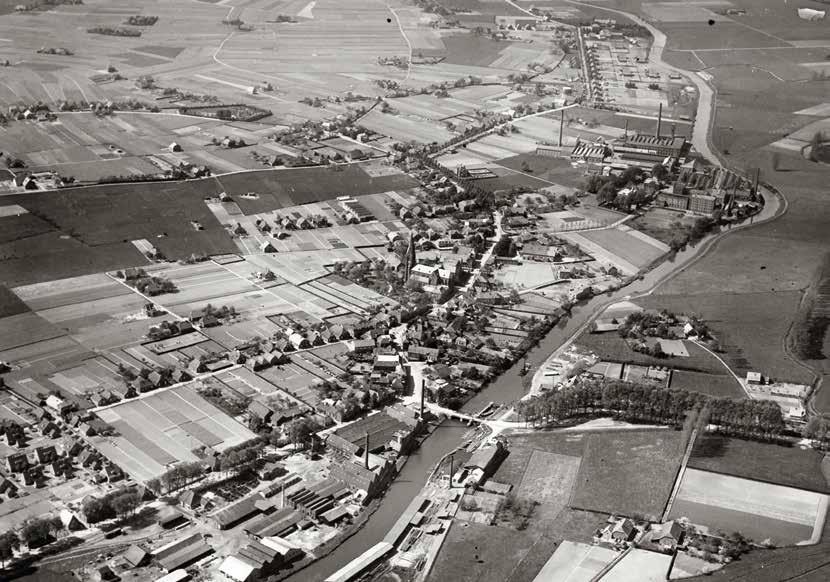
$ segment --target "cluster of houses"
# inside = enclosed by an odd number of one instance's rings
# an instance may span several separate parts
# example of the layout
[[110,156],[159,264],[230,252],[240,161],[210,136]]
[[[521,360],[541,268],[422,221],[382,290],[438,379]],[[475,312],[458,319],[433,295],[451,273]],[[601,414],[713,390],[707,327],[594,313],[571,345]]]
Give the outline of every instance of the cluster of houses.
[[[43,417],[37,426],[37,434],[31,429],[10,421],[0,424],[0,437],[4,443],[15,451],[6,456],[0,476],[0,493],[9,498],[17,496],[21,487],[41,488],[49,484],[56,484],[72,478],[78,470],[85,470],[89,479],[95,483],[116,482],[124,478],[124,473],[114,464],[106,460],[94,449],[85,444],[83,437],[109,433],[113,428],[95,417],[84,421],[77,414],[67,419],[53,419],[44,411]],[[37,439],[37,445],[28,445],[32,439]]]
[[679,522],[675,520],[660,524],[650,524],[646,522],[637,522],[625,517],[609,516],[605,526],[595,532],[593,541],[596,544],[617,549],[623,549],[636,546],[645,549],[671,554],[682,544],[685,534],[684,526]]

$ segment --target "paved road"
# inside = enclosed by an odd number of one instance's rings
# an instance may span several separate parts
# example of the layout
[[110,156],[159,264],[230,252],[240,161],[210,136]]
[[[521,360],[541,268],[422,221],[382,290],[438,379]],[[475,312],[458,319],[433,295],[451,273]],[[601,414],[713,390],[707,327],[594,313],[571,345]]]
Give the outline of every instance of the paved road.
[[709,133],[714,120],[715,93],[705,80],[696,74],[674,66],[667,63],[663,60],[662,55],[667,43],[667,38],[665,34],[641,18],[633,14],[619,10],[575,0],[562,0],[568,3],[578,5],[583,5],[624,16],[635,23],[648,29],[654,39],[649,55],[649,63],[654,64],[664,69],[689,77],[690,81],[696,86],[699,96],[695,122],[691,141],[695,149],[712,164],[720,166],[720,162],[717,156],[710,147]]

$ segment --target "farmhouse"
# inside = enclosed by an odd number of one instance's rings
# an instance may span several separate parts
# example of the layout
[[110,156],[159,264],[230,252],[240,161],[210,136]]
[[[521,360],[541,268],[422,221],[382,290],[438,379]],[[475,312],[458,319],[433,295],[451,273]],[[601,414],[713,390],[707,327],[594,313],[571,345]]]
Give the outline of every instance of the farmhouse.
[[651,541],[655,544],[659,546],[665,551],[673,551],[682,540],[684,533],[683,527],[676,521],[673,520],[653,527],[651,535]]

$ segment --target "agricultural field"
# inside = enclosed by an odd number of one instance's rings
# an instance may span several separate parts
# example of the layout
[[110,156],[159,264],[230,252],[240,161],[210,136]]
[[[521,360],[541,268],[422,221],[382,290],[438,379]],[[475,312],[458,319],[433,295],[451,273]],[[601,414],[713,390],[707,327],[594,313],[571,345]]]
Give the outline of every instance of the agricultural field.
[[822,494],[688,468],[685,472],[681,485],[669,515],[670,519],[686,517],[693,523],[708,527],[710,531],[739,532],[758,543],[768,541],[775,545],[789,545],[808,540],[818,541],[827,511],[828,497]]
[[620,271],[628,275],[636,274],[642,269],[653,263],[668,251],[668,247],[664,244],[624,225],[612,228],[579,232],[568,232],[558,235],[569,242],[578,246],[602,265],[607,267],[614,266]]
[[728,438],[707,433],[697,439],[689,464],[693,468],[822,493],[830,495],[830,481],[823,475],[822,466],[823,454],[810,448],[770,444]]
[[[301,168],[297,169],[261,171],[227,175],[215,179],[220,190],[235,198],[254,191],[258,196],[257,205],[244,208],[246,213],[271,211],[286,207],[333,199],[345,194],[354,196],[379,193],[394,190],[404,190],[418,185],[414,180],[402,172],[387,172],[383,175],[373,175],[362,168],[362,164],[351,164],[346,166]],[[240,208],[253,201],[241,199]]]
[[673,431],[628,431],[592,434],[586,438],[585,451],[574,488],[571,505],[577,508],[608,513],[616,513],[628,516],[646,516],[650,521],[658,520],[664,509],[672,489],[682,455],[680,434]]
[[579,171],[575,169],[567,159],[537,155],[533,152],[517,155],[499,160],[498,164],[517,171],[527,171],[522,169],[525,163],[530,169],[529,173],[537,178],[563,186],[572,190],[580,188],[583,183],[583,179]]
[[253,433],[199,396],[192,384],[176,388],[155,392],[146,397],[118,404],[96,412],[104,421],[114,426],[119,436],[113,437],[94,437],[92,441],[95,447],[138,481],[143,482],[162,474],[171,462],[190,462],[199,460],[193,451],[209,448],[220,452],[255,437]]
[[568,582],[574,580],[591,580],[618,556],[618,552],[611,549],[584,543],[579,543],[566,540],[560,544],[538,575],[540,579],[546,582]]
[[715,374],[676,369],[672,372],[670,388],[696,392],[716,397],[737,398],[744,398],[746,395],[737,381],[730,373]]
[[650,366],[660,366],[718,375],[726,373],[726,371],[721,363],[702,348],[692,343],[684,342],[690,357],[657,358],[632,350],[623,338],[614,332],[602,333],[590,333],[586,331],[576,339],[576,343],[593,353],[603,360],[615,362],[626,362],[634,364]]
[[[280,126],[240,122],[230,125],[221,121],[171,113],[156,114],[121,112],[111,116],[97,116],[90,112],[61,113],[55,121],[26,121],[10,123],[0,127],[0,148],[22,159],[32,171],[56,170],[63,176],[72,176],[79,182],[94,182],[107,176],[157,174],[168,164],[188,163],[198,166],[207,165],[216,173],[232,172],[263,167],[250,154],[254,146],[278,130]],[[245,140],[250,147],[241,149],[245,156],[234,155],[235,162],[227,156],[231,152],[211,143],[214,138],[221,140],[228,136]],[[182,152],[171,152],[169,146],[174,142],[180,145]]]

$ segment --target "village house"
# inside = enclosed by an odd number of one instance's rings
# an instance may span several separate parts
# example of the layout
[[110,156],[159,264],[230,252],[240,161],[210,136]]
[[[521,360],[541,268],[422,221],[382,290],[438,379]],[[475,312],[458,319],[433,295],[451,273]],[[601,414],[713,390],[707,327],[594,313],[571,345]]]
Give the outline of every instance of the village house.
[[663,524],[654,526],[651,532],[651,541],[665,551],[669,552],[673,551],[681,542],[685,532],[682,526],[677,521],[673,520]]

